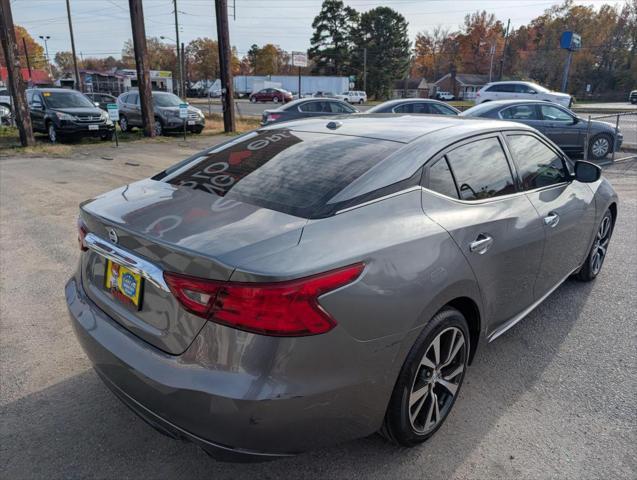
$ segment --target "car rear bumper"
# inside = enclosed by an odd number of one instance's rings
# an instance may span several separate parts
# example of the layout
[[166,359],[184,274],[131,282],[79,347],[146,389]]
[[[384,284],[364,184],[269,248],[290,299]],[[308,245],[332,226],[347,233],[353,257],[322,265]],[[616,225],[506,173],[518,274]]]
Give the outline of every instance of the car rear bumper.
[[394,336],[375,341],[357,342],[339,327],[326,334],[313,337],[283,338],[259,336],[208,322],[190,347],[181,355],[169,355],[143,341],[118,324],[92,302],[74,276],[67,284],[65,290],[70,317],[76,336],[98,374],[119,398],[154,427],[170,435],[197,443],[214,457],[225,460],[266,460],[368,435],[380,427],[396,376],[394,365],[400,342]]
[[[164,131],[183,131],[184,126],[183,119],[177,118],[168,118],[164,123]],[[205,124],[205,119],[187,119],[186,126],[187,131],[200,130],[204,128]],[[188,121],[194,122],[189,126]]]

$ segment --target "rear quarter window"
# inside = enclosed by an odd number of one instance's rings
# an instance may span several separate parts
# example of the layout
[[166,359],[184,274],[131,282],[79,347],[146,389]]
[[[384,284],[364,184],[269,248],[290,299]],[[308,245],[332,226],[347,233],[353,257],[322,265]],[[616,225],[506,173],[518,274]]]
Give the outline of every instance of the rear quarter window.
[[306,218],[315,218],[329,215],[338,209],[338,204],[328,204],[329,200],[360,176],[404,144],[394,142],[367,138],[293,131],[285,129],[263,131],[248,135],[245,140],[231,143],[226,147],[195,159],[166,176],[163,180],[176,186],[197,189],[213,195],[236,200]]

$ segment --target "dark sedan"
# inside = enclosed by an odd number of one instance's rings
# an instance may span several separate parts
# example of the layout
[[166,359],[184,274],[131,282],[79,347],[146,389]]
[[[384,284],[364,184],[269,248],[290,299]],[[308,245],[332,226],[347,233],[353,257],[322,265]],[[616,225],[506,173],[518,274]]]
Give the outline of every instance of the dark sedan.
[[367,113],[404,113],[427,114],[458,115],[461,111],[440,101],[436,100],[416,98],[406,99],[391,100],[380,104],[368,110]]
[[337,99],[319,98],[313,98],[311,99],[302,99],[293,101],[276,109],[270,110],[265,110],[262,115],[261,125],[266,125],[296,119],[320,116],[357,113],[359,111],[346,102]]
[[[480,104],[462,112],[460,116],[490,118],[514,121],[526,124],[535,128],[547,136],[568,154],[582,155],[584,151],[588,126],[588,120],[578,117],[575,113],[563,106],[545,101],[501,100]],[[618,129],[616,133],[613,124],[592,120],[590,124],[588,152],[590,158],[597,160],[604,158],[615,149],[619,151],[624,137]]]

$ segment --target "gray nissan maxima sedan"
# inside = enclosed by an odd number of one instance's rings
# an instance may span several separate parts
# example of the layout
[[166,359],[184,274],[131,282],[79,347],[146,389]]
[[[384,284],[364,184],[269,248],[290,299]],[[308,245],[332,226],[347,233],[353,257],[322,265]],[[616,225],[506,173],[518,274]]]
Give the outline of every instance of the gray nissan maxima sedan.
[[259,129],[203,151],[162,172],[82,203],[78,222],[80,263],[65,290],[72,325],[80,343],[106,385],[142,418],[162,432],[197,443],[215,458],[242,460],[271,459],[378,432],[399,445],[414,446],[435,434],[451,411],[476,348],[504,334],[572,275],[585,282],[595,278],[602,266],[617,216],[617,196],[597,166],[582,161],[573,164],[552,142],[533,129],[517,123],[445,116],[358,115],[349,117],[306,119]]

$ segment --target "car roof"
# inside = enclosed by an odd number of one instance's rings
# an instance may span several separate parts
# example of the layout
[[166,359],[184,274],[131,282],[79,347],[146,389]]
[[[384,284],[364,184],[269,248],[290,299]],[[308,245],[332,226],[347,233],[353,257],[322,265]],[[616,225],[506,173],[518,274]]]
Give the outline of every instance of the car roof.
[[540,85],[537,83],[532,81],[512,80],[504,80],[502,81],[496,81],[490,82],[486,85],[501,84],[505,84],[503,83],[512,84],[525,84]]
[[[548,104],[557,106],[563,108],[567,108],[562,105],[546,100],[539,100],[509,99],[505,99],[503,100],[496,100],[487,102],[486,101],[487,105],[494,107],[493,108],[506,106],[528,104],[535,104],[544,105]],[[485,105],[483,103],[479,105]]]
[[[296,131],[332,135],[340,135],[360,137],[397,142],[395,151],[339,192],[329,203],[335,203],[368,193],[411,177],[422,167],[423,163],[451,144],[464,140],[473,136],[508,130],[536,132],[533,128],[517,122],[488,119],[477,117],[463,117],[444,115],[381,114],[363,114],[316,117],[262,127],[261,131],[285,129],[292,133]],[[329,128],[328,124],[337,122],[337,129]]]
[[391,106],[403,104],[416,103],[433,103],[447,105],[446,103],[438,100],[426,98],[406,98],[400,99],[389,100],[376,106]]
[[[389,114],[385,113],[373,114],[362,113],[353,115],[337,115],[295,120],[285,123],[285,128],[294,131],[314,132],[327,134],[357,136],[404,143],[408,143],[435,132],[449,132],[444,136],[449,138],[468,134],[478,134],[483,131],[500,130],[508,128],[521,128],[519,123],[467,117],[463,118],[447,115]],[[328,129],[327,124],[336,119],[339,123],[338,129]],[[275,124],[262,129],[279,129],[280,125]]]
[[328,97],[330,98],[320,97],[310,97],[304,98],[294,100],[286,103],[276,110],[285,110],[291,107],[306,103],[329,101],[349,105],[348,103],[336,98]]
[[83,94],[84,93],[74,89],[64,88],[47,87],[45,88],[36,87],[34,88],[25,89],[28,91],[32,91],[51,92],[74,92]]

